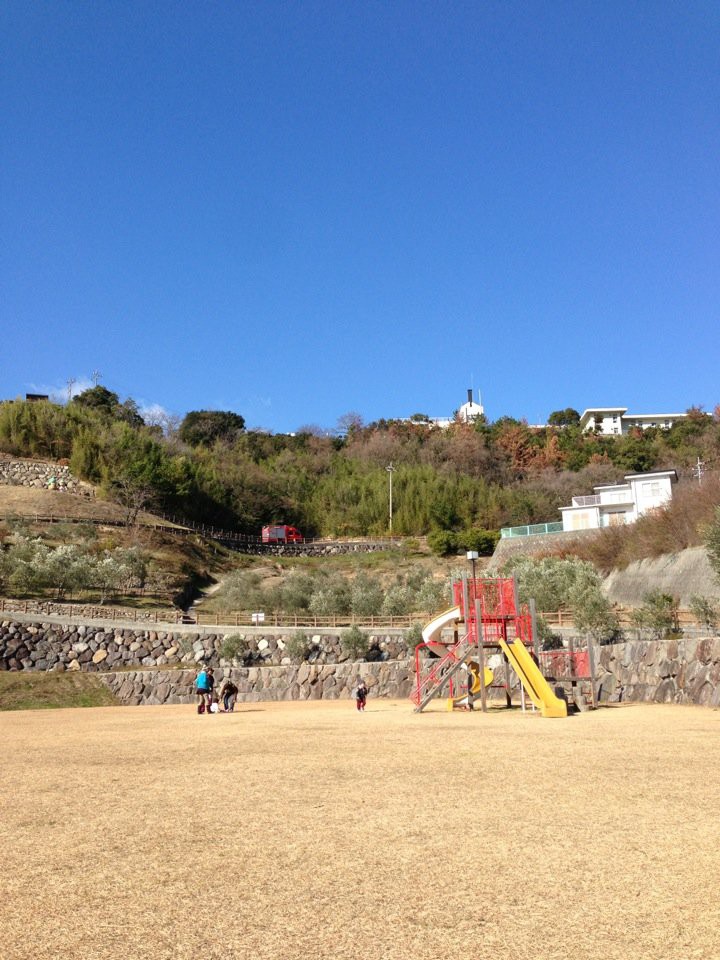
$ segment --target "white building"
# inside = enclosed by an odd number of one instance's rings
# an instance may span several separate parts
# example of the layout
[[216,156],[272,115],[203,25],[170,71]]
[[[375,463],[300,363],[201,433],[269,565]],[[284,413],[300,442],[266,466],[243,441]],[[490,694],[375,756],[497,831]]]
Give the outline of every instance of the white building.
[[478,390],[478,402],[474,403],[472,395],[472,389],[467,389],[467,401],[458,410],[456,416],[449,418],[430,418],[430,423],[435,426],[446,428],[459,421],[469,423],[484,415],[484,408],[480,400],[480,394]]
[[595,487],[595,495],[573,497],[572,506],[561,508],[563,531],[593,529],[634,522],[642,515],[666,505],[672,498],[672,484],[678,480],[675,469],[650,473],[625,475],[625,483]]
[[686,419],[688,415],[684,413],[656,414],[627,414],[627,408],[619,407],[615,408],[587,408],[580,417],[580,427],[585,432],[594,431],[601,435],[625,435],[635,428],[645,429],[653,427],[668,429],[679,420]]

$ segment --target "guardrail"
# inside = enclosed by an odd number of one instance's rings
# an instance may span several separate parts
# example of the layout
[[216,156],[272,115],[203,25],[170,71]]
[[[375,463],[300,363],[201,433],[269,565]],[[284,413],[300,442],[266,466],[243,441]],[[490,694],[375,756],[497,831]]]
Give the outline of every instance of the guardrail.
[[563,532],[563,523],[560,521],[557,522],[524,525],[505,528],[501,528],[500,535],[502,539],[527,536],[532,535]]

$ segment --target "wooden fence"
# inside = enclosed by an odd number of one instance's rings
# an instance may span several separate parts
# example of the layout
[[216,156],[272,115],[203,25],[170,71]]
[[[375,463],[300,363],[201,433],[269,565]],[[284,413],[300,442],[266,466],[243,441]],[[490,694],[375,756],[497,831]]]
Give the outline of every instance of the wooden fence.
[[[265,543],[260,537],[197,523],[165,514],[157,514],[164,522],[138,517],[133,525],[127,519],[103,517],[78,517],[51,511],[44,513],[24,514],[0,513],[0,520],[14,520],[37,524],[50,524],[63,523],[121,527],[137,525],[146,529],[155,530],[176,536],[188,536],[194,534],[236,547],[239,552],[277,552],[278,548],[288,549],[292,552],[300,552],[307,547],[364,545],[385,549],[401,546],[406,538],[398,537],[373,537],[363,536],[340,538],[304,538],[300,541]],[[426,537],[409,538],[425,543]]]
[[[426,613],[389,616],[316,616],[305,613],[291,614],[251,611],[216,613],[199,610],[189,615],[178,609],[143,609],[107,605],[66,603],[55,601],[23,600],[0,598],[0,614],[20,613],[61,617],[73,620],[102,620],[116,622],[183,624],[222,628],[255,626],[268,628],[345,629],[355,625],[364,629],[406,629],[415,624],[425,625],[432,617]],[[539,613],[551,629],[571,628],[575,625],[569,610]],[[680,629],[702,627],[701,623],[687,610],[678,610],[677,622]],[[615,607],[621,629],[632,629],[631,608]]]

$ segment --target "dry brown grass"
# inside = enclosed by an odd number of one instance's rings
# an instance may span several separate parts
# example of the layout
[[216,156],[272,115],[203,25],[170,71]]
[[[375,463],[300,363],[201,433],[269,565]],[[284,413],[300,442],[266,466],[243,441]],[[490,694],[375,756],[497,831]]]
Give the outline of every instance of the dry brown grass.
[[0,728],[5,746],[0,790],[3,863],[0,954],[6,960],[185,960],[189,958],[424,960],[455,958],[662,960],[720,957],[718,770],[720,766],[720,712],[667,706],[609,708],[560,722],[495,709],[489,714],[412,713],[407,703],[370,701],[367,715],[358,715],[349,702],[242,705],[234,716],[198,717],[190,707],[118,708],[2,714]]
[[6,485],[0,485],[0,515],[10,517],[31,517],[35,515],[43,515],[62,516],[77,520],[120,521],[125,517],[122,508],[112,502],[87,498],[63,491],[52,491],[45,489]]

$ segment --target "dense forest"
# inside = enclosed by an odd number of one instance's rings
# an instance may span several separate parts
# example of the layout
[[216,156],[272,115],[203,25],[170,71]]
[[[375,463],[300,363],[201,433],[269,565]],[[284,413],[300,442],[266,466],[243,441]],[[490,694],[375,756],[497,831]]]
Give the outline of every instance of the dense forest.
[[694,408],[669,430],[650,429],[615,438],[581,433],[572,411],[558,411],[547,427],[538,429],[506,416],[492,422],[456,423],[443,430],[416,417],[408,421],[381,421],[365,426],[357,416],[345,416],[342,431],[332,435],[310,428],[289,436],[246,430],[242,416],[231,412],[193,411],[177,423],[146,425],[135,403],[97,385],[66,403],[11,401],[0,404],[0,451],[17,456],[68,460],[75,475],[97,484],[104,495],[133,508],[150,508],[255,534],[265,522],[287,522],[299,527],[305,535],[377,535],[389,533],[389,464],[393,467],[393,533],[414,536],[440,531],[496,531],[503,526],[559,520],[558,508],[569,503],[573,495],[591,494],[595,485],[619,481],[625,473],[673,468],[688,482],[699,458],[711,470],[720,458],[720,416]]

